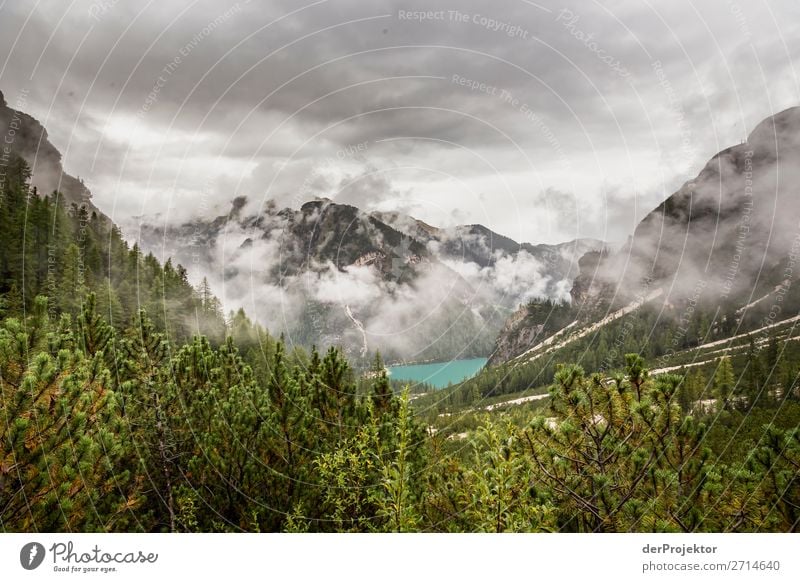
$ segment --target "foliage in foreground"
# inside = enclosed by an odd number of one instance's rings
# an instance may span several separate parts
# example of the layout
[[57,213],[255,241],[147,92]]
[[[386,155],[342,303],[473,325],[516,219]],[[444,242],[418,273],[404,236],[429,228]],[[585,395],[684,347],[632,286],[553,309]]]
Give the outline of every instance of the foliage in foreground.
[[[251,350],[247,364],[231,336],[217,349],[201,336],[175,350],[142,311],[127,332],[118,335],[96,312],[94,297],[90,296],[76,322],[64,314],[56,326],[49,323],[46,299],[40,298],[26,321],[8,317],[0,329],[0,525],[6,531],[236,531],[243,530],[270,531],[302,527],[325,530],[354,529],[409,529],[409,509],[417,494],[411,475],[417,459],[421,434],[405,401],[394,397],[384,374],[377,374],[366,394],[360,395],[352,371],[336,349],[321,355],[286,354],[282,343],[262,335],[262,350]],[[363,453],[351,460],[356,446]],[[344,481],[338,489],[332,478]],[[356,497],[347,503],[344,494]]]
[[678,398],[682,378],[669,375],[649,378],[639,356],[629,356],[626,376],[587,375],[577,366],[562,367],[556,375],[550,411],[521,426],[488,417],[465,443],[469,454],[452,454],[452,441],[429,436],[414,417],[407,398],[394,396],[379,362],[367,385],[359,383],[339,351],[286,354],[283,344],[264,335],[243,357],[236,343],[252,343],[257,329],[240,320],[237,334],[215,349],[203,336],[174,348],[141,311],[126,332],[118,333],[98,315],[91,295],[75,321],[65,314],[56,324],[48,320],[46,299],[38,298],[28,319],[5,318],[0,329],[0,524],[5,531],[794,531],[800,523],[800,431],[762,426],[757,443],[744,458],[724,463],[707,445],[707,426],[682,411]]

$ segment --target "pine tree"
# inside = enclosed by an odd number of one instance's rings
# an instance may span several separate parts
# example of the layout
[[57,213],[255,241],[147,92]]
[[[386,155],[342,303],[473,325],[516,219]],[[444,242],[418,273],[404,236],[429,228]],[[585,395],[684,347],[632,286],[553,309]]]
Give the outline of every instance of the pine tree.
[[647,370],[642,366],[628,381],[614,382],[598,375],[587,379],[579,366],[568,366],[559,370],[552,393],[552,420],[539,419],[521,434],[521,443],[533,462],[533,471],[549,490],[561,528],[571,531],[693,531],[705,517],[692,513],[695,501],[709,495],[711,483],[706,468],[707,453],[700,447],[703,431],[689,420],[682,421],[676,394],[682,378],[668,375],[658,377],[652,385],[647,379]]
[[109,323],[111,327],[120,327],[127,319],[123,306],[109,278],[106,278],[99,289],[96,300],[98,313],[102,314],[104,319]]
[[768,513],[764,518],[769,529],[787,532],[800,532],[800,470],[800,429],[781,430],[769,425],[762,439],[750,460],[750,467],[762,478],[758,480],[758,489],[768,503],[761,505],[767,508]]
[[78,341],[79,345],[88,355],[93,356],[107,348],[114,335],[112,329],[98,312],[96,306],[96,294],[90,293],[87,297],[79,316],[77,320],[78,330]]
[[379,415],[391,412],[391,405],[393,401],[393,393],[388,378],[386,368],[381,357],[380,352],[377,351],[371,372],[372,382],[372,396],[373,406],[375,410]]
[[740,380],[743,385],[742,393],[744,397],[738,403],[737,408],[745,410],[756,405],[761,397],[765,375],[761,355],[757,349],[754,340],[750,335],[748,350],[746,358],[746,375]]
[[[142,508],[142,521],[154,519],[151,528],[158,530],[177,531],[177,525],[175,494],[178,472],[176,445],[169,416],[179,413],[174,391],[170,391],[169,345],[164,336],[158,331],[142,309],[135,318],[120,343],[115,366],[118,392],[121,396],[121,406],[126,425],[138,455],[137,462],[129,469],[146,475],[150,488],[149,503]],[[166,518],[162,521],[151,516],[162,516],[166,508]]]
[[[119,469],[119,460],[129,454],[124,427],[121,423],[117,396],[111,389],[110,375],[101,360],[75,351],[61,350],[55,358],[45,351],[39,351],[29,360],[27,356],[37,343],[15,319],[7,319],[0,331],[0,369],[4,370],[0,387],[3,405],[0,411],[0,525],[7,531],[80,531],[130,529],[136,522],[131,516],[141,498],[128,472]],[[47,333],[46,301],[41,297],[27,326],[41,334]]]
[[15,280],[11,285],[9,291],[5,294],[4,299],[5,309],[7,314],[15,316],[22,316],[24,312],[24,298],[22,293]]
[[58,284],[58,296],[55,298],[60,308],[65,312],[77,316],[79,312],[82,300],[87,294],[83,272],[83,263],[79,247],[72,242],[66,249],[63,260],[63,266],[59,283]]
[[719,361],[714,378],[714,393],[715,397],[718,401],[719,410],[728,410],[732,405],[736,383],[730,358],[724,355]]
[[648,372],[644,366],[644,360],[639,354],[633,353],[629,353],[625,355],[626,372],[629,380],[636,392],[637,400],[641,400],[642,396],[642,387],[648,376]]
[[412,477],[414,470],[410,449],[413,445],[413,423],[409,405],[407,390],[400,400],[396,426],[396,432],[397,440],[395,452],[389,462],[384,462],[382,483],[385,495],[380,498],[378,515],[383,516],[386,520],[386,526],[389,531],[400,532],[408,532],[417,530],[419,526],[419,519],[414,507],[414,493],[412,483]]

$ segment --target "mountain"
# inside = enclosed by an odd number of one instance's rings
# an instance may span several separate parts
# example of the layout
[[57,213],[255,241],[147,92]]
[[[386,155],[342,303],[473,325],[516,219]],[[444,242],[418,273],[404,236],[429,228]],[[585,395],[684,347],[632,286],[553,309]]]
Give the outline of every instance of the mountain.
[[57,190],[64,199],[65,205],[68,209],[72,203],[78,207],[86,205],[90,213],[94,212],[104,220],[108,220],[91,201],[91,193],[81,180],[74,177],[65,172],[62,165],[62,156],[58,149],[49,141],[47,131],[36,119],[25,113],[11,108],[6,102],[4,95],[0,91],[0,134],[3,138],[2,148],[8,147],[8,152],[0,148],[0,154],[5,158],[11,155],[16,155],[24,159],[30,167],[32,172],[31,184],[41,194],[48,195]]
[[643,219],[626,245],[616,254],[603,258],[596,266],[583,269],[572,292],[575,302],[614,306],[628,302],[639,292],[643,284],[663,288],[665,300],[672,298],[678,300],[700,280],[706,284],[709,297],[723,296],[739,302],[749,298],[751,291],[765,290],[781,282],[772,271],[785,260],[798,234],[798,201],[794,188],[800,169],[800,108],[792,108],[766,119],[755,128],[745,143],[726,149],[712,158],[694,180],[688,182]]
[[800,108],[794,107],[763,120],[744,142],[716,154],[693,180],[687,182],[642,220],[624,246],[616,252],[590,252],[579,260],[580,271],[571,290],[570,313],[534,305],[514,315],[498,338],[492,361],[496,366],[508,361],[516,365],[541,358],[559,360],[564,349],[584,349],[589,362],[600,352],[613,352],[607,364],[617,364],[622,350],[631,344],[631,329],[641,329],[642,337],[635,338],[652,357],[669,358],[678,352],[769,326],[797,315],[800,304],[800,285],[796,284],[800,243],[800,204],[795,187],[800,177]]
[[[534,297],[566,300],[577,272],[577,259],[587,251],[602,248],[598,240],[578,240],[558,245],[520,244],[479,224],[440,229],[400,213],[371,213],[323,199],[307,202],[298,209],[279,209],[269,204],[259,213],[248,213],[246,199],[234,199],[229,213],[209,221],[194,221],[175,226],[142,225],[138,241],[145,252],[151,251],[164,261],[185,265],[195,281],[205,277],[228,308],[243,307],[272,330],[285,333],[289,342],[305,346],[343,344],[354,358],[379,350],[391,361],[423,361],[487,355],[507,315]],[[49,140],[47,131],[35,118],[10,106],[0,92],[0,132],[9,143],[4,162],[17,155],[26,161],[32,170],[31,183],[42,197],[58,190],[61,203],[70,215],[78,216],[73,204],[107,231],[114,225],[92,202],[89,188],[64,170],[60,151]]]
[[588,252],[605,250],[606,245],[597,239],[582,238],[556,245],[520,243],[494,232],[481,224],[461,225],[444,229],[436,228],[416,219],[397,213],[372,213],[384,222],[430,247],[441,260],[457,263],[475,264],[482,268],[491,268],[507,257],[528,256],[545,265],[544,271],[547,277],[544,290],[537,287],[533,296],[547,298],[567,299],[566,292],[578,272],[577,260]]
[[241,305],[272,330],[283,332],[292,342],[302,345],[343,344],[351,357],[364,357],[379,349],[388,361],[427,361],[487,355],[508,313],[535,297],[565,301],[578,270],[577,259],[589,250],[604,248],[599,241],[584,239],[558,245],[522,245],[479,224],[441,229],[400,213],[365,212],[355,207],[321,199],[305,203],[297,210],[268,205],[255,213],[246,211],[248,201],[236,198],[228,215],[208,221],[197,220],[176,226],[142,225],[140,243],[160,256],[172,258],[206,275],[227,305]]

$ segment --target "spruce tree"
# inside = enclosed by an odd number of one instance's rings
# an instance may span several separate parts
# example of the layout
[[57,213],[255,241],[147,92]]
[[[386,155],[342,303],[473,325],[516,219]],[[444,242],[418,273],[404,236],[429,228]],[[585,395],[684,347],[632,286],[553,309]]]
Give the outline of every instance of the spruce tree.
[[114,335],[113,329],[105,320],[97,310],[97,302],[95,293],[90,293],[87,297],[85,302],[77,319],[78,333],[78,341],[79,345],[84,352],[91,356],[95,355],[102,352],[107,348]]

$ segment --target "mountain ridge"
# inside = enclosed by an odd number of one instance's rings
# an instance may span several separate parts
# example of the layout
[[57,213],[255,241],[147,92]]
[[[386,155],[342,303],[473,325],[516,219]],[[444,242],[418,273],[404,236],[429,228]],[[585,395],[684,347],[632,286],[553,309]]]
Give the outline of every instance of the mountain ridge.
[[[791,285],[794,274],[791,256],[800,247],[797,220],[800,211],[790,186],[800,177],[800,107],[792,107],[760,121],[743,143],[726,148],[712,157],[694,179],[689,180],[642,219],[630,238],[617,252],[589,252],[579,260],[579,272],[570,291],[572,308],[565,322],[574,326],[567,335],[577,339],[583,329],[614,321],[613,315],[634,306],[633,312],[651,309],[667,322],[687,318],[707,339],[722,336],[744,326],[759,327],[759,317],[770,317],[769,308],[775,305],[789,318],[787,307],[797,302],[798,285]],[[565,328],[558,325],[547,326],[549,314],[539,314],[539,319],[518,313],[498,338],[492,364],[510,363]],[[704,336],[680,340],[703,343]],[[528,338],[522,343],[512,341],[514,336]]]
[[[190,265],[189,249],[203,257],[200,262],[222,273],[217,286],[252,275],[262,287],[289,297],[303,296],[302,306],[291,311],[300,323],[285,330],[303,345],[313,341],[345,343],[365,356],[364,346],[381,350],[385,357],[402,361],[434,360],[487,355],[506,315],[527,299],[528,283],[525,279],[532,271],[539,280],[535,296],[564,298],[577,271],[577,259],[587,250],[604,246],[599,240],[581,239],[558,245],[535,245],[517,242],[480,225],[439,228],[398,212],[364,212],[353,206],[321,198],[304,203],[297,209],[266,207],[257,215],[245,213],[246,200],[235,199],[229,213],[207,221],[196,220],[173,226],[142,225],[140,240],[143,248]],[[377,310],[402,312],[398,325],[387,325]],[[336,297],[337,290],[349,283],[355,298]],[[493,276],[501,273],[507,287],[500,289]],[[396,329],[415,337],[400,341]],[[433,347],[438,342],[446,342],[447,348]],[[359,302],[359,292],[370,296]],[[323,339],[312,337],[314,328]],[[247,310],[257,315],[261,308]]]

